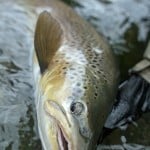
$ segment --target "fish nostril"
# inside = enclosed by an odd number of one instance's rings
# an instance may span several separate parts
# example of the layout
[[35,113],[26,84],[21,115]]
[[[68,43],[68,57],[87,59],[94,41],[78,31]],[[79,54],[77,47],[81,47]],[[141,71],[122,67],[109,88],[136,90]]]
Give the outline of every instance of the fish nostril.
[[80,127],[79,132],[84,138],[90,138],[90,134],[89,130],[85,127]]
[[75,102],[71,104],[70,110],[72,114],[77,115],[81,115],[82,113],[85,109],[84,104],[83,104],[80,102]]

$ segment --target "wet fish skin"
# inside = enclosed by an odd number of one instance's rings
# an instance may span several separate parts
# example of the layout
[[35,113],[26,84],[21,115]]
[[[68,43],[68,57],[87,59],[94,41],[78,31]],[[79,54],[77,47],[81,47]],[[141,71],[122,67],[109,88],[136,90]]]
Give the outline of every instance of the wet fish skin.
[[[53,150],[62,147],[59,137],[53,135],[59,134],[59,129],[63,130],[63,135],[68,144],[63,147],[68,147],[68,149],[75,150],[81,149],[86,150],[92,150],[96,148],[96,143],[97,141],[106,118],[112,105],[114,99],[114,95],[117,83],[117,78],[116,76],[117,72],[114,57],[109,47],[104,39],[99,35],[96,32],[87,22],[82,19],[70,8],[60,3],[58,3],[54,13],[45,11],[40,16],[38,20],[35,35],[35,48],[41,72],[40,85],[39,91],[40,95],[39,104],[37,111],[40,116],[38,117],[39,123],[39,127],[41,134],[41,139],[45,145],[45,149],[48,150],[51,144]],[[44,125],[49,123],[49,135],[45,136],[48,129],[45,130]],[[49,143],[53,141],[48,147],[46,143]],[[43,120],[42,116],[48,117]],[[50,122],[47,118],[51,118]],[[42,121],[45,124],[42,126]]]

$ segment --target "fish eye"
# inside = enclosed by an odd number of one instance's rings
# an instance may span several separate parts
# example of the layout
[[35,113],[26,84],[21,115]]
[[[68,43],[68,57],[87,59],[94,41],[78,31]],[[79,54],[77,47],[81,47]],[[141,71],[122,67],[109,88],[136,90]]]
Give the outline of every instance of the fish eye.
[[75,115],[81,115],[81,113],[85,110],[84,105],[83,103],[79,102],[74,102],[76,103],[72,103],[70,109],[71,113]]

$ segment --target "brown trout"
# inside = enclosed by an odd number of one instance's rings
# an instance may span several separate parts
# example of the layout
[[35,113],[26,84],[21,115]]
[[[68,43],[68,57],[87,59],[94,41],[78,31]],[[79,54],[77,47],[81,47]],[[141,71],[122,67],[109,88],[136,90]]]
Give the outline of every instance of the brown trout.
[[[6,18],[13,18],[17,26],[15,27],[20,29],[19,32],[24,32],[32,39],[26,41],[32,50],[35,48],[33,72],[34,72],[35,83],[36,93],[35,91],[38,126],[40,136],[44,150],[94,150],[107,116],[111,108],[116,91],[117,81],[117,69],[112,51],[105,40],[85,21],[80,17],[68,6],[59,1],[55,0],[0,0],[2,6],[9,8],[6,14]],[[32,40],[34,36],[34,44]]]
[[38,90],[37,91],[38,95],[37,102],[37,109],[38,125],[41,139],[45,150],[94,150],[101,131],[112,104],[116,87],[117,80],[116,76],[117,72],[114,60],[114,57],[108,45],[102,37],[85,21],[81,18],[70,8],[60,2],[55,1],[54,3],[50,3],[47,7],[50,6],[50,10],[41,13],[38,19],[35,32],[35,49],[37,57],[37,61],[40,67],[39,76],[37,83]]

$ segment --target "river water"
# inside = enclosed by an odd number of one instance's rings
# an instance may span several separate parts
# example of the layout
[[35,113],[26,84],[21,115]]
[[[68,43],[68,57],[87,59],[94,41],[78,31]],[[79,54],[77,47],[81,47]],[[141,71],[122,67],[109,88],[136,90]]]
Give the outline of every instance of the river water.
[[[6,14],[7,10],[0,4],[0,37],[2,37],[0,40],[0,150],[42,150],[42,149],[37,130],[36,114],[33,95],[34,90],[33,88],[31,62],[31,52],[26,50],[30,48],[31,34],[24,34],[32,27],[19,28],[13,27],[16,26],[20,27],[23,23],[21,21],[16,23],[15,20],[9,20],[9,14]],[[121,76],[121,81],[127,79],[128,73],[128,69],[130,68],[141,59],[150,37],[150,0],[81,0],[63,0],[72,7],[84,18],[95,27],[97,31],[102,33],[108,40],[118,60]],[[147,149],[143,147],[150,145],[150,114],[148,113],[143,115],[135,125],[132,125],[125,131],[116,130],[104,140],[103,145],[98,149],[119,149],[136,150]],[[19,17],[18,13],[13,16]],[[14,35],[15,31],[17,33],[15,38]],[[23,13],[23,10],[18,10],[22,13]],[[111,147],[107,148],[109,144]],[[26,42],[19,42],[24,41]]]

